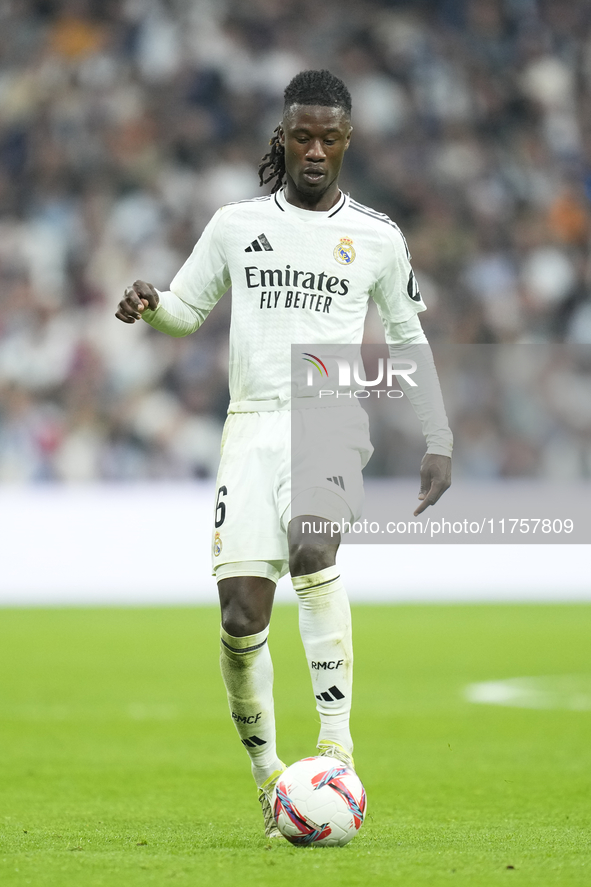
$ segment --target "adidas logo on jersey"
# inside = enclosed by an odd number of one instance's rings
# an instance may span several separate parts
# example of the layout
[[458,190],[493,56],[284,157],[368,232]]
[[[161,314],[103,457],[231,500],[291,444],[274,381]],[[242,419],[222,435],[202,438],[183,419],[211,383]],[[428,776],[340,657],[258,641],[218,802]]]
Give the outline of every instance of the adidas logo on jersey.
[[254,748],[266,744],[266,741],[262,739],[255,735],[253,735],[246,739],[241,740],[242,744],[246,747]]
[[255,251],[257,252],[265,250],[266,251],[274,251],[269,241],[263,232],[243,251],[247,252],[251,252]]
[[344,694],[340,691],[337,686],[330,687],[328,692],[323,692],[315,697],[320,701],[331,702],[340,700],[345,698]]
[[345,491],[345,487],[344,483],[343,478],[342,476],[334,476],[332,477],[327,477],[327,481],[333,482],[338,485]]

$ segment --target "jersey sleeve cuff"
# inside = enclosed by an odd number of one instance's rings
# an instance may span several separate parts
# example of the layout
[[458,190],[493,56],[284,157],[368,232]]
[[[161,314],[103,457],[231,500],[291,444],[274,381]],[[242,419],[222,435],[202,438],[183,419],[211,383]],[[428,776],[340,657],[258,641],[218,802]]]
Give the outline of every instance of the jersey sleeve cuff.
[[448,446],[440,445],[436,445],[428,446],[426,453],[429,454],[434,454],[444,456],[451,458],[453,449],[453,443]]

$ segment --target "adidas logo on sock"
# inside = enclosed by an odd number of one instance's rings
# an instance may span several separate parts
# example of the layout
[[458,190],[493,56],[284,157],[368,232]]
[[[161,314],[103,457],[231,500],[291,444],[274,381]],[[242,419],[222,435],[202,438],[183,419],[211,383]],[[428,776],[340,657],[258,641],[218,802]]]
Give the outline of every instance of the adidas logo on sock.
[[327,480],[333,482],[338,485],[344,490],[345,490],[345,486],[344,484],[343,477],[339,475],[340,476],[327,477]]
[[266,744],[266,741],[261,739],[258,736],[254,735],[246,739],[242,739],[241,741],[243,745],[250,748],[254,748]]
[[337,686],[330,687],[328,692],[323,692],[315,697],[320,701],[331,702],[340,700],[345,698],[344,694],[340,691]]
[[245,252],[262,251],[274,251],[270,243],[264,233],[262,233],[244,250]]

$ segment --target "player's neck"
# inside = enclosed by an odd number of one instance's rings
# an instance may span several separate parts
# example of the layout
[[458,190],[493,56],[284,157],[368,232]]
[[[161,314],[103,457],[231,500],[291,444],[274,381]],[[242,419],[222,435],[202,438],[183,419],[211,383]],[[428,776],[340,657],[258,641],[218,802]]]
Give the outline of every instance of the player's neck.
[[306,195],[299,191],[293,181],[288,177],[285,192],[286,201],[294,206],[308,211],[327,212],[338,203],[341,193],[337,182],[332,182],[326,191],[317,197],[316,195]]

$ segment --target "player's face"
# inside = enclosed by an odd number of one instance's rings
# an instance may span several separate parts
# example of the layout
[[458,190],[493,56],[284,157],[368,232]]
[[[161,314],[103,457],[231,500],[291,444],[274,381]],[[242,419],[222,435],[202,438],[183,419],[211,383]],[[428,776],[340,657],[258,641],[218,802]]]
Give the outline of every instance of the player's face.
[[352,129],[348,115],[342,109],[322,106],[292,105],[285,114],[282,124],[281,142],[285,150],[285,161],[288,183],[288,200],[294,198],[306,206],[312,206],[318,209],[328,209],[338,197],[338,179],[345,152],[349,145]]

